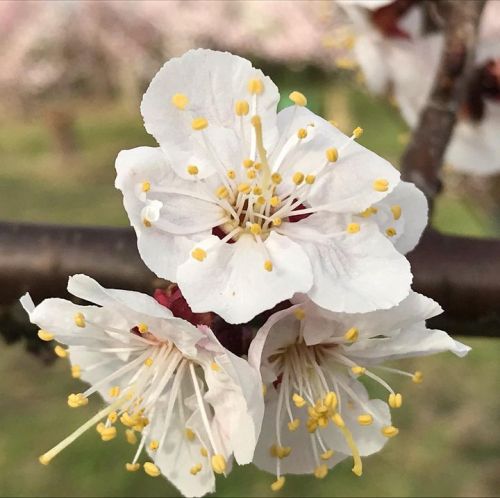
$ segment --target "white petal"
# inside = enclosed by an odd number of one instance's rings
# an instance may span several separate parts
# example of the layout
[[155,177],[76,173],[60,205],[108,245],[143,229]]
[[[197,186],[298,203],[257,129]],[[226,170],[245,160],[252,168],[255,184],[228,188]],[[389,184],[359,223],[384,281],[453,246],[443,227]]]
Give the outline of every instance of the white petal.
[[[135,149],[121,151],[116,160],[117,176],[115,186],[122,191],[124,205],[131,223],[135,230],[138,240],[138,247],[141,257],[149,267],[153,271],[160,277],[175,281],[177,268],[186,258],[193,241],[200,240],[208,236],[211,231],[206,228],[201,234],[190,234],[189,237],[182,235],[175,235],[159,228],[155,223],[148,227],[144,226],[143,210],[146,205],[147,197],[151,198],[152,194],[138,194],[138,188],[145,182],[149,182],[152,188],[167,186],[172,189],[196,192],[195,183],[181,180],[171,169],[165,156],[159,148],[145,147],[139,147]],[[177,198],[168,199],[167,194],[155,194],[153,200],[160,201],[167,213],[175,212],[173,205]],[[184,219],[178,220],[178,224],[191,226],[193,220]]]
[[[219,159],[226,168],[232,167],[248,156],[251,133],[250,117],[258,112],[263,122],[265,144],[269,151],[274,144],[276,137],[276,109],[279,97],[276,86],[247,60],[228,53],[202,49],[189,51],[181,57],[172,59],[165,64],[155,76],[143,98],[141,108],[146,128],[157,140],[181,176],[186,176],[186,166],[190,164],[198,165],[200,178],[210,175],[218,168],[217,163]],[[243,132],[239,117],[235,114],[235,101],[240,100],[247,100],[251,106],[251,97],[247,89],[248,81],[254,78],[260,79],[264,86],[264,91],[257,99],[257,107],[242,118]],[[176,94],[184,94],[189,101],[184,110],[180,110],[173,105],[171,99]],[[208,120],[208,127],[202,131],[192,131],[191,120],[198,117],[202,117]]]
[[[243,235],[233,244],[221,244],[217,237],[212,236],[196,245],[207,252],[206,260],[201,261],[191,258],[178,269],[178,282],[183,294],[194,312],[214,311],[230,323],[238,323],[247,322],[259,313],[271,308],[276,304],[291,297],[296,292],[306,292],[312,284],[311,266],[300,246],[289,239],[272,232],[264,243],[266,253],[259,246],[252,235]],[[266,259],[272,260],[273,270],[268,272],[263,266]]]
[[[315,303],[329,310],[350,313],[372,311],[376,309],[387,309],[397,304],[409,294],[412,277],[408,262],[379,231],[378,227],[373,223],[363,223],[359,232],[351,234],[346,231],[347,223],[345,217],[325,214],[316,214],[299,222],[287,224],[285,234],[299,242],[307,253],[313,266],[314,284],[308,295]],[[309,235],[315,231],[318,235],[316,240]],[[310,240],[304,240],[303,229]],[[320,237],[323,230],[324,238]]]
[[[393,237],[387,236],[401,253],[405,254],[412,250],[417,244],[427,224],[428,218],[428,204],[424,194],[412,183],[404,182],[400,182],[392,192],[375,206],[378,210],[377,214],[373,215],[373,219],[377,222],[380,227],[382,233],[386,235],[386,230],[390,228],[395,228],[397,234]],[[396,220],[390,208],[395,205],[401,207],[401,214],[400,219]]]
[[[331,124],[305,108],[293,106],[282,110],[277,117],[281,134],[288,132],[294,135],[299,128],[304,128],[313,122],[313,127],[308,128],[308,137],[295,149],[286,156],[279,170],[285,180],[298,171],[317,174],[316,179],[307,198],[307,202],[313,206],[329,204],[329,211],[342,213],[363,211],[367,207],[385,197],[399,182],[399,173],[389,162],[347,137]],[[326,150],[333,147],[338,149],[349,141],[347,147],[340,151],[337,162],[327,163]],[[388,181],[388,191],[381,192],[374,189],[374,180],[383,179]],[[273,154],[272,160],[276,160],[277,152]],[[285,189],[286,183],[279,187]],[[318,173],[324,165],[324,170]]]

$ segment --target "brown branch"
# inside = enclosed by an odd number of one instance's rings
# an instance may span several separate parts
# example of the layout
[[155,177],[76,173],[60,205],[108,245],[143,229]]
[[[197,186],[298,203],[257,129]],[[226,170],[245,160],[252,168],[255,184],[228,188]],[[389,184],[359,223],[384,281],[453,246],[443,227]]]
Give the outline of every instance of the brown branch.
[[[58,226],[0,223],[0,305],[11,305],[25,292],[29,291],[37,302],[44,298],[65,295],[68,276],[77,273],[85,273],[95,278],[105,286],[150,292],[157,286],[164,285],[145,266],[137,253],[135,233],[128,228],[62,227]],[[472,239],[447,236],[431,231],[423,237],[417,249],[409,256],[414,272],[414,289],[439,301],[445,310],[444,315],[431,323],[452,333],[474,336],[500,336],[500,241]]]
[[446,13],[445,39],[444,48],[439,67],[431,94],[425,107],[420,116],[420,120],[404,153],[401,162],[403,178],[413,182],[424,192],[430,201],[441,191],[440,171],[443,163],[443,157],[455,125],[459,108],[464,96],[467,80],[473,64],[479,21],[485,2],[481,0],[443,0],[438,4]]

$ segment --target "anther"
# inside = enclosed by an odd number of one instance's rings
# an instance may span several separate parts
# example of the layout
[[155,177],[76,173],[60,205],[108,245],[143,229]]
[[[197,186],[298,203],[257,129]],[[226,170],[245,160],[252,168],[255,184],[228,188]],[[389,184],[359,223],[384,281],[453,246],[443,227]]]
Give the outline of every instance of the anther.
[[251,191],[251,187],[249,184],[245,183],[240,183],[237,188],[238,190],[238,192],[247,194]]
[[150,228],[152,225],[151,221],[147,220],[148,219],[143,219],[143,224],[146,228]]
[[141,191],[145,193],[149,191],[151,189],[151,185],[149,181],[143,181],[141,185]]
[[108,419],[110,423],[114,424],[117,420],[118,416],[116,411],[112,411],[108,416],[107,419]]
[[148,367],[151,367],[152,366],[154,362],[153,358],[149,357],[144,361],[144,365]]
[[378,212],[378,209],[374,207],[369,207],[364,210],[364,211],[360,213],[361,216],[365,218],[369,218],[370,217]]
[[140,466],[140,464],[138,463],[127,463],[126,462],[125,467],[128,472],[135,472],[139,470]]
[[247,86],[248,92],[253,95],[255,94],[259,94],[263,93],[264,87],[263,83],[260,79],[254,78],[255,79],[250,79]]
[[346,231],[351,234],[354,234],[359,232],[361,227],[360,226],[358,223],[349,223],[347,226]]
[[298,91],[294,91],[289,94],[290,101],[291,100],[295,105],[302,106],[306,106],[307,104],[307,99],[304,94]]
[[[272,196],[270,200],[270,204],[272,207],[276,207],[281,203],[281,199],[277,196]],[[274,178],[273,177],[273,182],[275,182]]]
[[392,393],[389,395],[388,402],[389,406],[394,409],[396,408],[400,408],[402,405],[402,395],[399,393]]
[[146,462],[143,466],[144,470],[149,476],[154,477],[158,477],[161,473],[159,469],[154,463],[150,462]]
[[192,442],[195,438],[195,434],[193,430],[189,428],[186,428],[184,432],[184,434],[187,440]]
[[258,162],[255,162],[254,165],[253,164],[255,170],[258,171],[262,168],[262,163]]
[[323,401],[325,406],[330,409],[334,409],[336,407],[337,403],[337,397],[335,393],[336,392],[330,391],[325,396]]
[[159,445],[159,441],[157,440],[152,440],[149,445],[150,450],[155,451],[158,449]]
[[108,393],[110,397],[118,397],[120,393],[121,390],[119,386],[114,386],[109,389]]
[[134,445],[137,443],[137,437],[135,433],[136,432],[131,429],[127,429],[125,432],[126,439],[129,444]]
[[300,185],[304,180],[304,174],[301,172],[297,172],[292,176],[292,180],[296,185]]
[[256,185],[253,189],[252,193],[255,195],[256,195],[260,196],[262,193],[262,188],[257,186]]
[[200,248],[196,248],[191,252],[191,256],[195,259],[201,262],[207,257],[207,255],[206,251]]
[[254,223],[250,225],[250,232],[254,235],[259,235],[262,233],[262,229],[260,225],[258,223]]
[[265,197],[261,196],[259,196],[256,201],[258,205],[264,205],[266,202]]
[[217,188],[216,192],[215,192],[217,197],[220,199],[224,199],[224,198],[228,197],[229,193],[226,187],[222,185],[221,186]]
[[204,129],[208,126],[208,120],[202,117],[198,117],[193,119],[191,125],[193,130],[200,131]]
[[331,418],[332,422],[338,427],[341,428],[345,427],[345,423],[343,419],[339,413],[337,411]]
[[299,139],[303,139],[307,137],[307,130],[304,128],[300,128],[297,132],[297,136]]
[[253,115],[251,119],[251,124],[256,128],[261,128],[262,125],[260,116],[258,115]]
[[179,93],[177,93],[172,96],[171,101],[174,106],[178,109],[180,110],[184,110],[187,105],[188,105],[189,101],[187,96],[183,94]]
[[236,176],[236,172],[233,170],[231,169],[227,171],[227,177],[232,180],[233,178],[234,180]]
[[67,399],[67,404],[72,408],[76,408],[82,406],[84,406],[88,404],[88,398],[87,398],[81,393],[77,393],[79,394],[70,394]]
[[188,164],[187,169],[188,174],[193,176],[198,174],[199,172],[199,168],[195,165],[189,165]]
[[147,333],[149,329],[146,323],[140,323],[137,328],[138,328],[139,333],[143,334]]
[[235,112],[237,116],[244,116],[248,114],[249,112],[249,103],[245,100],[239,100],[235,102]]
[[294,316],[299,320],[303,320],[305,316],[305,313],[304,309],[300,308],[298,308],[294,310]]
[[350,342],[354,342],[358,339],[359,335],[359,331],[357,328],[353,327],[352,327],[344,334],[344,338],[345,340]]
[[277,218],[273,218],[272,222],[273,226],[279,227],[282,223],[282,219],[279,217],[275,217]]
[[108,427],[104,427],[100,432],[101,438],[102,441],[106,442],[110,441],[116,437],[117,433],[116,427],[112,426]]
[[356,375],[361,375],[365,373],[366,369],[365,367],[357,366],[353,366],[352,368],[351,366],[351,371]]
[[328,450],[327,450],[320,455],[320,458],[325,461],[330,459],[333,456],[334,452],[334,451],[330,449]]
[[254,166],[254,161],[250,159],[245,159],[242,164],[244,168],[248,169]]
[[54,349],[55,354],[60,358],[66,358],[68,355],[68,351],[59,345],[56,345]]
[[213,471],[217,474],[222,474],[225,472],[226,468],[226,461],[222,454],[214,454],[211,459],[211,463]]
[[316,176],[314,175],[307,175],[305,178],[305,182],[310,185],[311,185],[315,182]]
[[273,269],[273,264],[271,260],[266,260],[264,263],[264,269],[269,272],[271,272]]
[[296,407],[301,408],[304,406],[305,406],[306,402],[303,397],[296,393],[292,395],[292,401],[293,401]]
[[273,183],[277,185],[281,183],[282,182],[282,178],[280,174],[278,173],[274,173],[271,175],[271,179]]
[[248,179],[255,179],[255,178],[257,175],[256,171],[252,169],[247,171],[246,175]]
[[40,340],[48,342],[54,339],[54,335],[51,333],[43,329],[40,329],[37,334]]
[[215,372],[219,372],[221,369],[219,365],[214,361],[213,361],[210,366],[211,370],[213,370]]
[[384,436],[390,438],[394,437],[399,433],[399,429],[393,426],[385,426],[381,431]]
[[326,151],[326,157],[329,162],[336,162],[338,159],[338,152],[337,148],[328,148]]
[[381,192],[385,192],[388,190],[389,184],[388,180],[384,179],[377,179],[373,182],[373,186],[374,190]]
[[81,374],[81,367],[78,365],[73,365],[71,368],[71,376],[76,379],[80,378]]
[[77,327],[81,328],[85,328],[86,324],[85,318],[83,314],[84,313],[79,312],[74,315],[74,322]]
[[352,133],[355,138],[357,139],[361,137],[363,133],[364,130],[360,127],[356,127],[353,131]]
[[208,452],[206,448],[201,446],[200,451],[201,456],[206,457],[208,456]]
[[362,414],[357,417],[357,419],[358,423],[363,426],[367,426],[372,424],[373,423],[373,419],[372,415],[368,414]]
[[198,463],[196,464],[190,468],[190,473],[193,475],[197,475],[202,469],[202,464],[200,463]]
[[412,381],[417,384],[419,384],[423,382],[423,373],[420,371],[416,371],[413,375],[412,377]]
[[325,478],[328,473],[328,468],[326,464],[322,464],[315,468],[314,472],[314,476],[319,479],[321,479]]
[[388,237],[392,237],[396,235],[397,233],[396,229],[394,227],[390,227],[386,229],[385,232]]
[[276,492],[282,489],[285,484],[285,476],[280,476],[272,483],[270,487],[272,491]]
[[399,220],[401,216],[402,210],[400,205],[394,205],[390,207],[390,209],[393,215],[394,220]]
[[293,432],[297,430],[300,425],[300,419],[298,418],[296,418],[291,421],[288,422],[288,428],[290,432]]

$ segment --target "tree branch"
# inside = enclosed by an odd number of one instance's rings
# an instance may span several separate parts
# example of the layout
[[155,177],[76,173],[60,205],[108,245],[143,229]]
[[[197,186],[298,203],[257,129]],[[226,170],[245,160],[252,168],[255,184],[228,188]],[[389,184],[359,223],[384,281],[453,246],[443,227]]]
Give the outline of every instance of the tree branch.
[[420,116],[420,120],[402,157],[401,164],[403,178],[415,183],[426,195],[430,202],[441,190],[440,172],[443,162],[443,157],[455,126],[458,110],[465,94],[467,80],[473,65],[479,22],[485,0],[446,0],[438,4],[446,13],[447,20],[444,34],[445,38],[444,48],[435,82],[426,106]]
[[[155,277],[146,267],[138,255],[135,235],[132,229],[122,228],[66,227],[47,225],[0,223],[0,305],[12,305],[24,293],[29,291],[36,302],[48,297],[65,295],[68,276],[77,273],[85,273],[99,281],[104,286],[142,291],[150,294],[155,287],[165,286],[166,282]],[[444,315],[435,319],[431,325],[440,327],[452,333],[474,336],[500,336],[500,241],[462,238],[447,236],[431,231],[425,234],[417,249],[409,257],[414,271],[414,289],[436,299],[445,309]]]

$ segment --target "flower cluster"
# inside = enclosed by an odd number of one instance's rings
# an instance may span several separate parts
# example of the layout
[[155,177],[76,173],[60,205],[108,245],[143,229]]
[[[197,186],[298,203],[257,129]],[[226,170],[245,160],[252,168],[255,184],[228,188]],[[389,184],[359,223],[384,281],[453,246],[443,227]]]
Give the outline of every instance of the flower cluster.
[[[87,405],[89,396],[99,392],[106,406],[62,442],[39,458],[44,465],[85,431],[94,426],[103,442],[116,438],[120,424],[129,443],[137,448],[124,465],[129,472],[142,469],[151,476],[165,475],[185,496],[200,496],[215,490],[215,474],[229,474],[233,459],[239,464],[253,463],[277,476],[271,486],[274,491],[283,488],[286,473],[313,474],[321,480],[337,462],[352,456],[354,474],[362,475],[362,457],[376,452],[399,431],[391,422],[390,409],[400,408],[403,398],[380,376],[382,372],[398,373],[420,383],[423,374],[400,371],[381,365],[386,360],[450,351],[462,357],[469,349],[440,331],[426,329],[425,320],[442,312],[435,302],[411,291],[411,269],[404,255],[415,247],[427,222],[427,203],[422,193],[412,184],[400,181],[399,174],[388,162],[357,143],[361,127],[348,136],[307,109],[307,97],[296,90],[289,95],[292,104],[277,114],[278,90],[271,80],[241,57],[208,50],[194,50],[165,64],[154,78],[144,96],[141,108],[147,130],[158,140],[159,148],[143,147],[119,152],[116,185],[122,191],[125,209],[136,232],[141,257],[158,276],[177,283],[174,287],[156,292],[154,298],[131,291],[105,289],[87,275],[71,276],[68,289],[73,295],[94,305],[77,305],[62,299],[47,299],[36,307],[28,295],[21,299],[42,340],[57,340],[56,355],[70,358],[72,376],[91,384],[85,392],[69,394],[68,405],[74,408]],[[360,379],[367,377],[387,390],[387,400],[372,399]],[[140,461],[145,450],[150,459]]]

